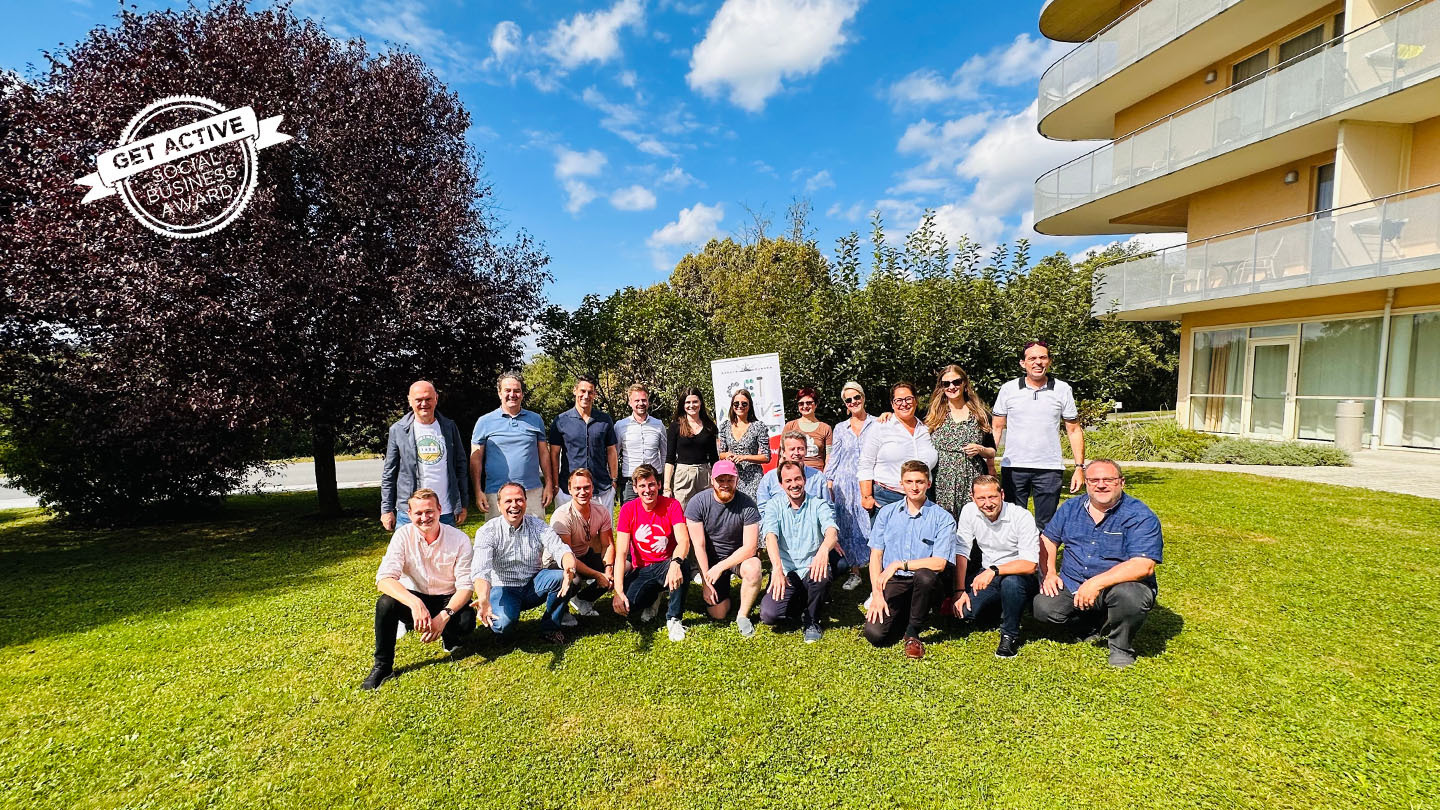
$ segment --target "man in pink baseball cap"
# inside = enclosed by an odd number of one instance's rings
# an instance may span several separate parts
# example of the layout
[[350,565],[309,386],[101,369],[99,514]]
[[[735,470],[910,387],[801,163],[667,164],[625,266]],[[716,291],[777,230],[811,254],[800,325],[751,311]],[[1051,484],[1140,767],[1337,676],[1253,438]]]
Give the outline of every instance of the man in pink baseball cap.
[[723,621],[728,614],[731,604],[731,577],[737,573],[742,578],[736,628],[743,637],[753,637],[754,627],[749,614],[761,592],[761,563],[756,555],[761,518],[756,502],[737,488],[738,470],[732,461],[722,460],[713,465],[710,473],[711,487],[691,498],[685,509],[685,516],[701,579],[702,593],[711,619]]

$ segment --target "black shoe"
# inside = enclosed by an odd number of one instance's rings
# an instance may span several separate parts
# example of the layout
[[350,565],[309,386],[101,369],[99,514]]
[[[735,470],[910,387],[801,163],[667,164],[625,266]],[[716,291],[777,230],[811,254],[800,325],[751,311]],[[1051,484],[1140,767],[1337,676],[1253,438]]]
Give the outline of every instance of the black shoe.
[[1003,658],[1011,658],[1016,656],[1018,651],[1019,641],[1018,637],[1013,635],[1002,634],[1000,641],[995,653],[996,657]]
[[386,681],[399,676],[394,671],[392,667],[387,665],[376,664],[359,688],[363,691],[375,690]]

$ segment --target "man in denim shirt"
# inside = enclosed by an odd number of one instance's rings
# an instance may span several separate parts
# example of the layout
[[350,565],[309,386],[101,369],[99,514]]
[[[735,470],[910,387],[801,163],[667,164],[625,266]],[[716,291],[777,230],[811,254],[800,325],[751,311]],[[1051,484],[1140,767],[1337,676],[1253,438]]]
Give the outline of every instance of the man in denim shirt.
[[901,485],[905,498],[880,508],[871,532],[869,570],[873,587],[863,632],[866,639],[875,646],[887,646],[897,641],[895,629],[904,628],[904,651],[907,658],[918,659],[924,656],[924,645],[917,637],[925,625],[930,609],[944,598],[948,589],[942,573],[955,557],[955,520],[948,511],[927,499],[926,492],[930,484],[929,468],[924,461],[912,460],[902,463]]
[[[1082,636],[1105,636],[1109,644],[1109,663],[1115,667],[1127,667],[1135,661],[1132,639],[1155,604],[1157,589],[1155,566],[1162,562],[1163,542],[1160,523],[1153,511],[1137,499],[1124,495],[1124,476],[1118,464],[1110,459],[1094,459],[1084,469],[1087,494],[1065,502],[1042,531],[1039,568],[1044,578],[1032,605],[1036,619],[1057,624],[1077,623]],[[1065,552],[1057,571],[1056,552],[1061,545]]]

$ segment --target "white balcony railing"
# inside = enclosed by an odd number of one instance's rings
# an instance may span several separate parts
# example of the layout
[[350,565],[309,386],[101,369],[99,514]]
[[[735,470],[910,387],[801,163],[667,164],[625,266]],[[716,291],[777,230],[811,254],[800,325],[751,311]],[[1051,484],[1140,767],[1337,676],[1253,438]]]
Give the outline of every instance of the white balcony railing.
[[1097,315],[1114,310],[1122,313],[1322,284],[1390,276],[1440,268],[1440,188],[1439,184],[1331,210],[1285,220],[1166,249],[1102,267],[1092,310]]
[[1123,69],[1242,0],[1150,0],[1135,7],[1067,54],[1044,73],[1039,83],[1039,115],[1042,120],[1053,110]]
[[1440,2],[1418,1],[1242,83],[1217,93],[1044,174],[1035,184],[1035,212],[1038,221],[1161,176],[1421,83],[1440,74]]

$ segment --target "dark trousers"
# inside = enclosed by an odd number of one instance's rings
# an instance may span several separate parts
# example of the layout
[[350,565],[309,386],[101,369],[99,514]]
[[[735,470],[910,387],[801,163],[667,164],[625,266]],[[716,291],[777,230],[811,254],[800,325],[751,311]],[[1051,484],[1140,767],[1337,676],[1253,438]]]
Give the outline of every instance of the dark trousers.
[[623,489],[621,488],[619,505],[622,506],[632,500],[636,499],[638,495],[635,490],[631,479],[627,477],[624,481]]
[[1118,584],[1105,589],[1089,610],[1082,611],[1074,605],[1074,595],[1064,586],[1056,596],[1036,595],[1033,600],[1034,615],[1038,620],[1055,624],[1082,623],[1082,629],[1097,628],[1112,648],[1134,655],[1132,640],[1156,602],[1156,591],[1147,584],[1133,581]]
[[[665,588],[665,582],[671,564],[669,560],[664,560],[631,570],[628,574],[625,591],[630,607],[628,617],[631,623],[638,626],[641,621],[641,614]],[[683,606],[686,587],[693,573],[693,569],[688,561],[681,561],[681,585],[670,592],[666,615],[667,619],[679,619],[683,614]]]
[[889,609],[889,616],[877,622],[867,621],[863,629],[864,637],[874,646],[888,646],[897,642],[902,635],[896,631],[903,627],[903,637],[916,636],[925,628],[930,609],[944,599],[946,591],[942,573],[920,568],[910,578],[897,574],[886,583],[883,594]]
[[1028,509],[1032,496],[1034,501],[1034,514],[1038,528],[1043,532],[1058,507],[1064,471],[1057,470],[1003,467],[1001,477],[1005,500]]
[[[594,570],[603,572],[605,568],[604,556],[599,552],[591,550],[580,556],[578,560]],[[593,603],[610,589],[602,587],[597,583],[593,583],[576,593],[577,598]]]
[[970,604],[963,612],[961,618],[968,620],[984,618],[998,606],[1001,620],[1001,631],[1003,635],[1018,636],[1021,619],[1025,610],[1038,591],[1038,581],[1033,573],[995,576],[986,588],[977,592],[973,587],[968,590],[970,597]]
[[765,591],[761,602],[760,617],[762,623],[771,626],[786,622],[800,621],[802,627],[818,626],[823,618],[827,589],[834,576],[834,566],[828,566],[826,575],[821,580],[811,580],[808,569],[787,574],[784,595],[776,601],[768,587]]
[[[403,623],[407,630],[414,630],[414,622],[410,608],[387,594],[381,594],[377,600],[375,612],[375,645],[374,660],[376,664],[388,667],[393,665],[398,624]],[[450,617],[441,636],[446,646],[452,646],[469,637],[476,624],[475,610],[469,604]],[[433,595],[420,593],[414,590],[410,592],[420,598],[433,617],[450,602],[454,594]]]

